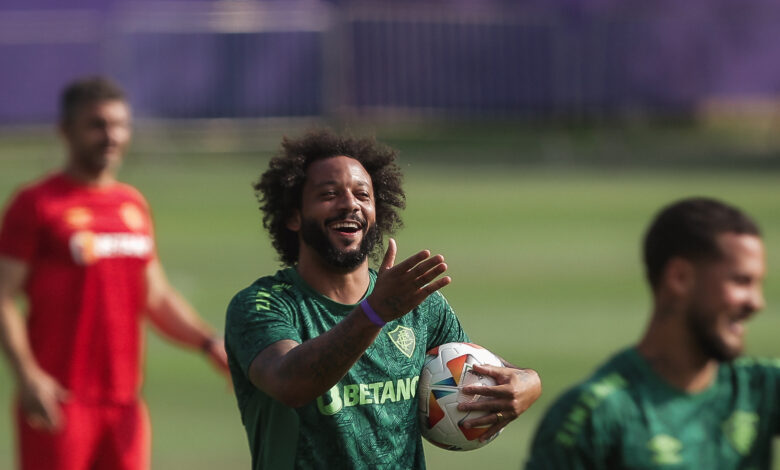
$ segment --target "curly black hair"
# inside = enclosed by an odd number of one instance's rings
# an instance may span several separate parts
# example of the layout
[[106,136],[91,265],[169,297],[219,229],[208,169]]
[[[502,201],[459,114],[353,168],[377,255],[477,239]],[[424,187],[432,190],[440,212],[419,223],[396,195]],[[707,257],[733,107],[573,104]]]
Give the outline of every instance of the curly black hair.
[[[305,182],[307,169],[315,161],[338,156],[347,156],[359,161],[371,178],[375,197],[376,225],[381,235],[390,234],[402,226],[399,210],[405,208],[405,194],[402,188],[402,177],[400,169],[396,163],[397,151],[370,138],[358,138],[336,134],[327,130],[314,130],[297,139],[283,138],[280,152],[269,162],[269,167],[253,185],[263,216],[263,224],[269,233],[283,265],[293,266],[298,260],[299,250],[298,234],[288,229],[286,224],[295,211],[301,208],[302,189]],[[379,252],[375,248],[374,257]],[[381,242],[376,248],[381,248]]]

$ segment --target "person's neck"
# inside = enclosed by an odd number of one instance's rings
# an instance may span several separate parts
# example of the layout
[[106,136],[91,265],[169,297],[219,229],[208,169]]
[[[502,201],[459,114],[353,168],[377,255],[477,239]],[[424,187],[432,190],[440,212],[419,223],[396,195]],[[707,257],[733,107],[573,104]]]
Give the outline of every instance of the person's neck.
[[74,165],[68,165],[63,169],[63,173],[72,180],[87,186],[102,187],[108,186],[115,183],[116,179],[114,173],[106,170],[95,173],[86,171]]
[[699,392],[709,387],[714,381],[718,368],[718,361],[707,356],[696,346],[696,342],[681,325],[674,324],[674,316],[659,314],[655,312],[652,317],[649,325],[644,335],[636,347],[640,355],[647,361],[654,372],[675,388],[691,393]]
[[299,276],[311,287],[319,293],[337,302],[345,304],[354,304],[361,300],[368,288],[370,283],[368,260],[366,260],[354,270],[344,271],[327,265],[317,256],[306,256],[302,253],[296,267]]

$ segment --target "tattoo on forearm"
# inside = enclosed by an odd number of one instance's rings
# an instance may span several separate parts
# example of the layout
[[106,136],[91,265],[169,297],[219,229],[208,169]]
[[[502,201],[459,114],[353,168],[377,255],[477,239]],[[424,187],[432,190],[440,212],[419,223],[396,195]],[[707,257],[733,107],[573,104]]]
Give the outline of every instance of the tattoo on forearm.
[[293,366],[301,370],[308,370],[315,381],[329,381],[334,379],[334,371],[346,372],[362,354],[368,345],[352,322],[343,322],[333,328],[341,340],[327,344],[316,342],[311,343],[310,348],[306,355],[299,358]]

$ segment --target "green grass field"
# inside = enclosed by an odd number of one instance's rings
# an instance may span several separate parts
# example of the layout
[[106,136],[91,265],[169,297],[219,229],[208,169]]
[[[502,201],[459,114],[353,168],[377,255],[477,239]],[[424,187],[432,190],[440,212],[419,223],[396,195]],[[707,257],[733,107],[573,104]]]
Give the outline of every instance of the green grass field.
[[[718,196],[745,208],[761,222],[768,250],[769,273],[766,283],[767,310],[752,322],[748,340],[750,353],[777,356],[779,281],[776,273],[780,263],[780,174],[772,168],[739,170],[739,155],[717,170],[702,164],[652,166],[652,149],[648,149],[641,165],[630,165],[622,155],[591,166],[578,160],[577,149],[596,154],[594,146],[611,145],[604,135],[566,139],[565,158],[513,160],[513,145],[531,149],[549,148],[554,136],[546,135],[547,145],[533,139],[501,142],[496,149],[454,134],[446,152],[447,135],[425,142],[393,134],[387,137],[401,149],[408,199],[404,228],[396,236],[401,257],[425,248],[445,254],[453,281],[444,291],[473,340],[493,350],[515,364],[536,368],[544,379],[543,397],[488,448],[468,453],[453,453],[427,446],[427,462],[430,469],[520,468],[532,433],[543,411],[564,388],[585,376],[610,353],[636,340],[647,318],[649,303],[639,261],[639,240],[649,219],[661,205],[684,195]],[[152,205],[157,228],[159,252],[171,280],[210,322],[221,327],[226,303],[237,290],[279,267],[262,227],[250,184],[264,168],[278,136],[272,135],[253,152],[239,151],[219,152],[220,142],[182,141],[173,146],[139,140],[120,177],[142,189]],[[154,469],[187,468],[191,470],[249,468],[249,452],[231,390],[200,356],[174,347],[152,332],[148,336],[144,395],[152,409]],[[61,151],[52,137],[0,134],[0,200],[5,201],[17,184],[59,164]],[[9,412],[0,413],[0,469],[13,468],[13,441]],[[6,362],[0,362],[0,409],[10,410],[13,387]],[[725,147],[694,136],[685,141],[693,153]],[[469,151],[486,157],[483,165],[467,161]]]

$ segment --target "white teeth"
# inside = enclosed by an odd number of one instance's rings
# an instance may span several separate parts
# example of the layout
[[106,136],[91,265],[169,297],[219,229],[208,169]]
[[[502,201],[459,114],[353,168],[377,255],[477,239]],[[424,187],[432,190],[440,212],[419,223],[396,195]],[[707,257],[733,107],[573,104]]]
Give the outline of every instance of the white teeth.
[[332,225],[332,227],[336,229],[349,228],[358,229],[360,225],[354,222],[339,222]]

